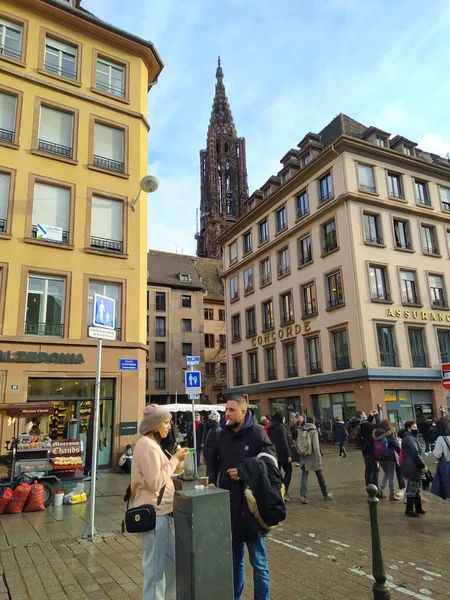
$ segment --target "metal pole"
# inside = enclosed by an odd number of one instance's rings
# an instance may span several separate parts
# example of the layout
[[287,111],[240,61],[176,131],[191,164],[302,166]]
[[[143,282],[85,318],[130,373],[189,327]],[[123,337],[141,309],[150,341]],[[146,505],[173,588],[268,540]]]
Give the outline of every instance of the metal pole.
[[378,505],[379,501],[376,495],[379,489],[373,484],[369,484],[366,489],[369,496],[367,500],[369,507],[371,527],[372,545],[372,566],[375,582],[373,586],[373,596],[374,600],[390,600],[391,596],[390,590],[386,582],[387,580],[382,553],[379,529],[378,514]]
[[88,529],[85,538],[92,539],[98,532],[95,527],[95,512],[96,490],[96,484],[98,457],[99,435],[99,422],[100,400],[101,370],[102,348],[102,339],[98,339],[97,351],[96,379],[94,409],[93,428],[92,466],[91,469],[90,496],[90,516]]
[[[192,420],[193,442],[193,446],[195,450],[194,457],[194,480],[198,480],[197,457],[197,444],[196,439],[195,416],[195,402],[193,398],[192,399]],[[191,365],[189,370],[193,371],[193,366]]]

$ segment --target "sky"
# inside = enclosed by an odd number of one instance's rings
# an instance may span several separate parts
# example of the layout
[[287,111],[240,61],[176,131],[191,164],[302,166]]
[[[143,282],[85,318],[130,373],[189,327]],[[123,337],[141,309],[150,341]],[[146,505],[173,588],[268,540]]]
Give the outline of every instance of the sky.
[[420,148],[445,156],[450,150],[450,121],[449,117],[450,79],[448,75],[450,4],[447,0],[370,0],[199,0],[83,0],[82,5],[100,18],[153,42],[165,64],[157,85],[152,88],[148,97],[149,122],[148,173],[160,178],[160,190],[148,196],[149,209],[148,248],[195,255],[196,210],[200,203],[199,151],[204,148],[214,93],[217,56],[221,56],[226,90],[238,134],[246,138],[247,166],[250,194],[280,170],[280,158],[309,131],[317,132],[341,112],[368,126],[374,125],[395,135],[399,134],[418,143]]

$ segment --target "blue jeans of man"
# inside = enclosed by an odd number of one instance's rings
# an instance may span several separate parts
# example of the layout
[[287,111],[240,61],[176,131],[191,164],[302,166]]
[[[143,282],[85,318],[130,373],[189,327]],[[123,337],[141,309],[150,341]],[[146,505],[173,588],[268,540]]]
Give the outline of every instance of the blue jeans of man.
[[[301,497],[307,498],[307,489],[309,473],[310,472],[306,471],[304,466],[302,466],[301,487]],[[320,469],[315,471],[316,476],[322,493],[325,499],[328,494],[326,485],[322,470]]]
[[259,537],[254,540],[245,542],[232,541],[233,565],[234,591],[234,600],[241,600],[245,582],[244,561],[244,555],[245,545],[247,546],[250,562],[253,569],[254,591],[254,600],[270,600],[270,579],[266,552],[265,537]]

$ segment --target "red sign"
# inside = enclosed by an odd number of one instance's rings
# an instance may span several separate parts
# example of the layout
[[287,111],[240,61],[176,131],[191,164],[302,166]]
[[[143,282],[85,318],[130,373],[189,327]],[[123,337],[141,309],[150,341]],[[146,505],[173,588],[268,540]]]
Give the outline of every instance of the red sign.
[[246,401],[248,404],[249,400],[249,394],[242,394],[242,396]]
[[450,363],[446,363],[442,364],[442,385],[446,390],[450,390]]

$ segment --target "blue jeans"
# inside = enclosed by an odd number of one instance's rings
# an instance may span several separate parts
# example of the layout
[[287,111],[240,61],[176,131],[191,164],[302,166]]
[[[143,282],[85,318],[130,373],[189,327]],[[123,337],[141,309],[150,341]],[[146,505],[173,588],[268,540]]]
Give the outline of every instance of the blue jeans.
[[[260,537],[246,543],[249,555],[249,559],[253,569],[254,589],[254,600],[270,600],[270,579],[266,551],[265,538]],[[232,541],[233,563],[234,593],[234,600],[241,600],[245,582],[244,563],[244,542]]]
[[[304,466],[302,466],[301,487],[301,497],[307,498],[307,489],[309,473],[310,472],[306,471]],[[325,499],[328,494],[326,485],[324,477],[321,469],[315,471],[316,476],[322,493]]]
[[170,525],[170,516],[156,516],[156,526],[154,530],[139,534],[143,553],[142,562],[144,578],[143,589],[143,600],[172,600],[175,594],[175,586],[176,582],[175,573],[175,547]]

